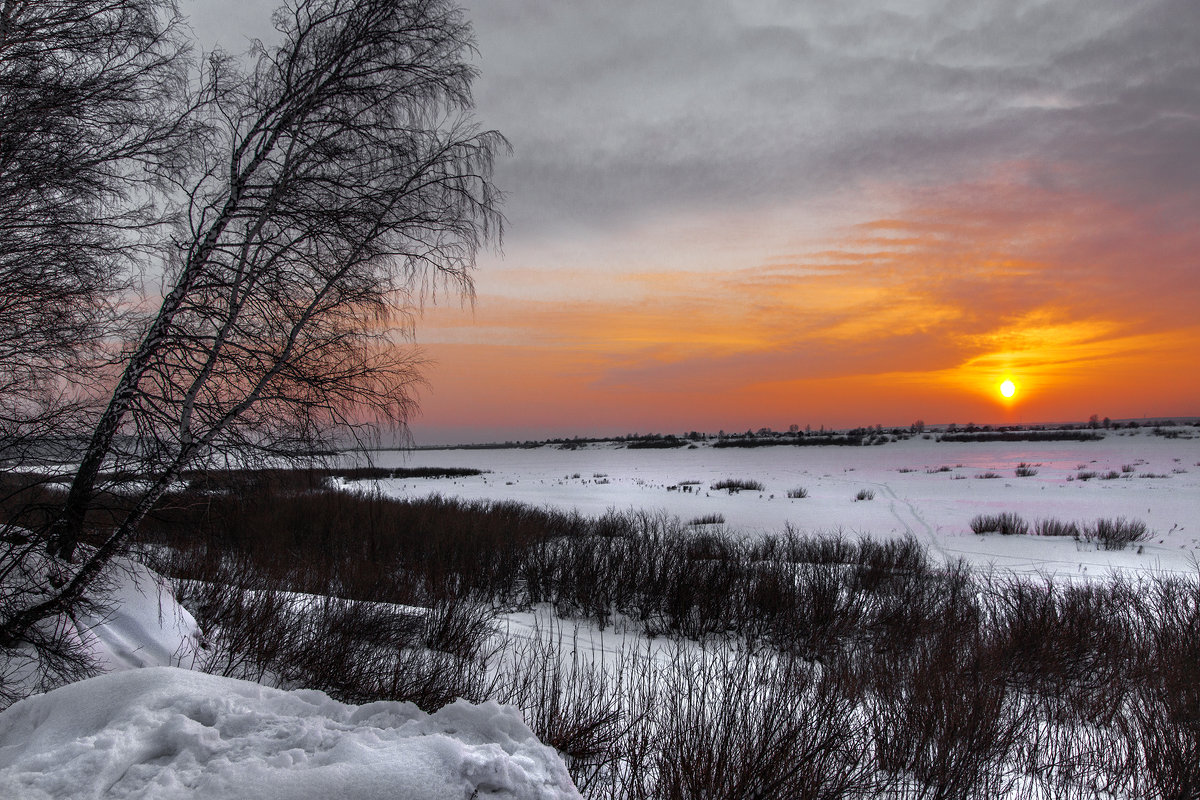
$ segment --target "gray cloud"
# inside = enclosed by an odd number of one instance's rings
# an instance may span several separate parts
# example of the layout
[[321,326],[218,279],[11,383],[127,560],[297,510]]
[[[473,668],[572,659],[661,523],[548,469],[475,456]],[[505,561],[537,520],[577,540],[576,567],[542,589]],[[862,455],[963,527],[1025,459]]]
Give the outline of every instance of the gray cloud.
[[[1200,5],[1192,0],[989,0],[972,4],[929,0],[804,0],[622,0],[585,4],[535,0],[470,0],[466,5],[480,48],[481,77],[476,87],[480,123],[506,133],[516,154],[499,165],[498,180],[508,192],[511,236],[522,237],[582,226],[601,229],[661,214],[789,202],[819,204],[827,193],[877,181],[934,185],[965,180],[988,165],[1020,160],[1075,164],[1098,188],[1139,199],[1169,191],[1193,193],[1200,167]],[[203,44],[242,50],[249,36],[270,37],[272,0],[187,0],[184,5]]]
[[469,7],[480,45],[482,77],[477,88],[480,119],[510,137],[517,154],[501,166],[499,178],[509,191],[513,236],[532,235],[582,220],[600,227],[683,209],[719,208],[784,200],[819,202],[824,193],[869,181],[952,183],[990,164],[1022,159],[1080,163],[1116,190],[1165,182],[1187,191],[1198,159],[1183,157],[1200,132],[1197,63],[1200,41],[1200,5],[1190,1],[1130,3],[1119,0],[1068,2],[878,2],[802,3],[624,0],[588,6],[532,1],[519,3],[473,2]]

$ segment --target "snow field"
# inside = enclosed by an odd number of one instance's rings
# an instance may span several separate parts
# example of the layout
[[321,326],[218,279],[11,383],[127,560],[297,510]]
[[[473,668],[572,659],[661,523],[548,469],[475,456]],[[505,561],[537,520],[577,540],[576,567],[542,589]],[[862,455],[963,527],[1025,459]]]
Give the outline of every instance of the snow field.
[[[1194,573],[1200,533],[1200,437],[1168,439],[1142,431],[1110,431],[1104,440],[1093,442],[945,443],[919,438],[870,447],[811,447],[713,448],[706,443],[693,450],[627,450],[615,445],[592,445],[578,449],[385,451],[371,455],[379,466],[436,467],[476,467],[490,472],[469,478],[386,480],[376,483],[383,492],[400,498],[439,494],[471,500],[509,500],[596,515],[612,510],[661,510],[686,522],[711,515],[723,516],[727,528],[741,533],[778,532],[789,526],[805,532],[837,532],[881,538],[913,534],[943,560],[962,558],[977,566],[1002,568],[1019,573],[1049,573],[1096,577],[1119,571]],[[1044,517],[1090,524],[1100,518],[1128,517],[1146,522],[1152,535],[1141,550],[1104,551],[1091,544],[1038,536],[977,536],[968,525],[975,514],[1013,511],[1031,523]],[[728,478],[759,480],[765,490],[730,493],[709,488],[712,483]],[[1121,475],[1118,479],[1075,479],[1081,471]],[[1036,476],[1015,477],[1019,464],[1034,465]],[[860,489],[874,491],[874,500],[854,501]],[[807,498],[790,499],[789,490],[806,488]],[[999,478],[976,477],[992,472]]]
[[[454,703],[430,715],[405,702],[344,705],[316,691],[288,691],[161,666],[194,663],[196,622],[158,587],[158,577],[141,566],[124,565],[111,613],[89,621],[88,643],[105,669],[117,672],[22,701],[0,715],[0,797],[474,797],[625,797],[623,765],[651,756],[661,785],[694,785],[700,794],[768,773],[793,782],[850,780],[903,796],[947,780],[994,780],[995,797],[1082,796],[1089,774],[1123,787],[1113,797],[1136,797],[1167,779],[1110,764],[1112,755],[1186,732],[1168,723],[1173,707],[1120,670],[1128,726],[1107,728],[1038,721],[1045,690],[1036,677],[1028,688],[1011,688],[1014,667],[983,663],[989,677],[964,677],[957,659],[927,664],[933,675],[946,675],[944,705],[913,706],[922,673],[898,673],[869,688],[814,661],[795,661],[719,636],[704,642],[642,635],[640,624],[616,614],[606,623],[562,619],[551,605],[500,615],[487,667],[496,702]],[[733,450],[630,451],[601,446],[578,450],[424,451],[406,456],[404,466],[467,466],[492,470],[475,478],[379,481],[381,490],[397,496],[452,495],[469,499],[510,500],[595,514],[610,510],[647,509],[689,519],[719,513],[736,536],[783,530],[916,537],[936,561],[966,560],[990,575],[1044,573],[1059,579],[1129,577],[1196,575],[1194,525],[1200,505],[1200,448],[1194,439],[1164,439],[1142,432],[1089,443],[945,444],[918,439],[876,447]],[[1087,523],[1103,516],[1146,520],[1154,536],[1141,548],[1114,552],[1059,537],[973,535],[968,524],[975,514],[1004,512]],[[1018,739],[989,755],[955,734],[993,701],[1005,711],[981,730]],[[932,725],[938,749],[932,762],[902,747],[893,755],[873,751],[880,741],[905,742],[913,725]],[[1039,763],[1084,766],[1086,772],[1025,775],[1013,754],[1028,745]],[[1162,672],[1186,663],[1188,636],[1163,637]],[[717,492],[710,485],[727,478],[761,481],[763,491]],[[1086,640],[1088,662],[1112,670],[1100,641]],[[1118,472],[1119,478],[1080,480],[1079,472]],[[821,736],[848,746],[807,751]],[[868,592],[864,599],[872,609],[892,595]],[[1035,465],[1037,475],[1016,477],[1020,463]],[[810,496],[789,500],[787,492],[802,486]],[[1182,587],[1180,614],[1194,600]],[[298,608],[316,599],[288,595]],[[853,500],[864,488],[875,492],[871,500]],[[777,763],[764,763],[762,753],[780,753]],[[697,779],[719,762],[724,772]],[[919,660],[941,656],[916,648]],[[1090,747],[1109,756],[1096,762]]]

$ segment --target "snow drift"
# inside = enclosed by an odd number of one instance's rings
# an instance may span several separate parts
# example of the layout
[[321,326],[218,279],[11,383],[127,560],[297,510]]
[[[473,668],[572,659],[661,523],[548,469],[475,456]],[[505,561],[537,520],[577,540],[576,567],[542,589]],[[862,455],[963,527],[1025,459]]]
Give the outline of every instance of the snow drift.
[[30,798],[172,798],[179,797],[280,799],[329,798],[453,798],[486,797],[548,800],[579,797],[557,752],[537,740],[516,709],[490,702],[475,706],[461,700],[428,715],[409,702],[378,702],[357,706],[344,704],[311,690],[284,691],[249,682],[169,667],[151,667],[103,675],[18,702],[0,715],[0,796]]

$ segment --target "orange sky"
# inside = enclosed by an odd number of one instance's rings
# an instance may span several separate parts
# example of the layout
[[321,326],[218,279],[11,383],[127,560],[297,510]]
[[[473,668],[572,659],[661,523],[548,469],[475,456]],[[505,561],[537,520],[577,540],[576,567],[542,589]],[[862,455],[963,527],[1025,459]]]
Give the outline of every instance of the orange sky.
[[[506,195],[504,253],[480,257],[473,310],[441,296],[415,320],[416,340],[431,361],[411,432],[418,444],[642,432],[912,423],[1001,423],[1200,414],[1200,4],[1193,0],[980,0],[973,2],[850,0],[608,0],[603,4],[462,0],[477,39],[476,121],[507,136],[513,152],[496,163],[495,183]],[[250,36],[270,37],[273,0],[198,0],[187,7],[202,42],[242,52]],[[1006,376],[1020,386],[1013,401],[1004,403],[997,388]]]
[[[986,181],[908,193],[886,213],[774,251],[742,245],[741,255],[758,263],[726,269],[713,265],[703,238],[693,254],[673,252],[675,262],[694,256],[698,268],[663,268],[624,254],[611,266],[540,261],[535,253],[487,263],[481,270],[475,310],[450,305],[428,308],[418,324],[418,339],[434,362],[414,430],[418,442],[616,433],[805,426],[906,425],[913,421],[998,423],[1200,413],[1200,284],[1193,261],[1200,235],[1174,223],[1168,208],[1125,207],[1068,187],[1038,188],[1018,165],[994,172]],[[881,206],[900,192],[875,188],[863,203]],[[999,385],[1007,376],[1019,385],[1012,402],[1000,397]],[[742,229],[736,239],[758,241],[771,235]],[[668,235],[659,246],[688,247]]]

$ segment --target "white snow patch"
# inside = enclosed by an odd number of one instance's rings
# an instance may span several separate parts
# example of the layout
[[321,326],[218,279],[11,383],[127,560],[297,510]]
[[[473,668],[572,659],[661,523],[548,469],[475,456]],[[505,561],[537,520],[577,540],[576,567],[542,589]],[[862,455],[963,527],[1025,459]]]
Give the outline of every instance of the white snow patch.
[[137,562],[121,559],[112,566],[112,591],[105,596],[108,612],[99,617],[85,617],[80,620],[86,628],[83,637],[100,670],[104,672],[153,666],[175,666],[192,667],[197,653],[200,634],[199,627],[191,613],[178,604],[161,576]]
[[344,797],[358,800],[419,798],[457,800],[476,796],[536,800],[579,797],[558,754],[537,740],[514,708],[489,702],[475,706],[460,700],[430,715],[408,702],[378,702],[357,706],[340,703],[315,690],[284,691],[249,682],[169,667],[156,667],[111,673],[21,701],[0,714],[0,796],[30,798],[254,798],[260,800]]

